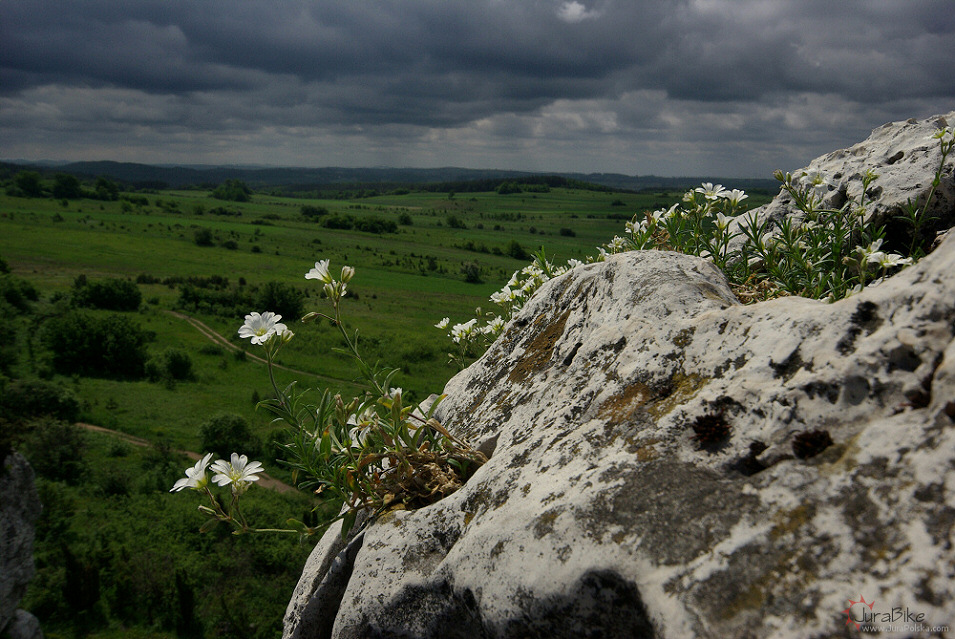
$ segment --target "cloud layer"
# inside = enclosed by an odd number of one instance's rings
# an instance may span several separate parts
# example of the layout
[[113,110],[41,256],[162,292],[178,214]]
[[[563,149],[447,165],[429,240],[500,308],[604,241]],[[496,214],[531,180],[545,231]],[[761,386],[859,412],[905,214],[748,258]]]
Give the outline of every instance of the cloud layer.
[[111,159],[149,162],[236,163],[321,166],[330,165],[454,166],[668,175],[769,176],[774,168],[796,169],[818,154],[855,142],[886,121],[931,115],[955,109],[951,62],[955,57],[955,14],[947,0],[378,0],[374,2],[229,0],[84,0],[26,0],[0,3],[0,152],[5,158]]

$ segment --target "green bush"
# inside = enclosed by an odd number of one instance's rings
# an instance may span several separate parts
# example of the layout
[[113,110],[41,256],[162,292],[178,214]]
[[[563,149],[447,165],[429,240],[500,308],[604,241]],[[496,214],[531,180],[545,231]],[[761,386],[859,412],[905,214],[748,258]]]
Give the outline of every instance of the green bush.
[[316,219],[328,215],[329,212],[327,208],[313,205],[302,205],[300,208],[300,212],[302,216],[308,219]]
[[19,422],[42,416],[47,416],[60,420],[71,422],[76,421],[79,414],[80,403],[71,391],[53,382],[37,379],[19,379],[9,383],[4,387],[0,401],[0,416],[15,422]]
[[363,232],[379,234],[386,233],[396,233],[398,229],[397,224],[393,221],[380,218],[376,216],[356,220],[354,224],[354,228],[359,231]]
[[180,348],[168,347],[160,355],[149,360],[146,365],[146,375],[152,381],[186,381],[194,379],[193,364],[190,354]]
[[38,301],[39,297],[39,291],[29,282],[20,278],[9,275],[3,275],[0,279],[0,300],[11,306],[18,311],[23,312],[29,312],[29,303]]
[[261,288],[256,299],[257,308],[270,310],[282,316],[285,321],[295,320],[302,317],[305,305],[305,295],[301,290],[287,283],[275,281],[269,281]]
[[98,281],[88,282],[85,277],[76,279],[72,296],[73,302],[76,306],[117,311],[134,311],[138,309],[142,301],[142,295],[137,285],[133,282],[127,280],[114,278]]
[[212,230],[202,227],[196,229],[194,233],[194,241],[197,246],[214,246],[214,240]]
[[152,339],[152,335],[142,329],[127,317],[115,313],[101,318],[76,310],[48,320],[44,327],[42,339],[52,355],[52,364],[56,371],[65,374],[76,374],[121,379],[137,379],[143,377],[147,358],[146,344]]
[[28,460],[36,473],[42,477],[55,481],[62,481],[72,484],[78,483],[88,469],[83,453],[86,447],[83,431],[75,424],[52,417],[42,417],[25,423],[17,448]]
[[243,181],[236,179],[229,179],[218,186],[211,194],[213,198],[222,200],[240,202],[248,202],[251,198],[251,190]]
[[321,225],[326,228],[342,230],[348,230],[352,229],[355,223],[354,217],[350,215],[344,215],[334,214],[323,219]]
[[247,420],[238,415],[229,413],[218,413],[202,425],[199,430],[201,441],[202,452],[215,452],[218,456],[228,459],[232,452],[249,455],[255,455],[259,453],[261,446],[259,439],[253,433]]

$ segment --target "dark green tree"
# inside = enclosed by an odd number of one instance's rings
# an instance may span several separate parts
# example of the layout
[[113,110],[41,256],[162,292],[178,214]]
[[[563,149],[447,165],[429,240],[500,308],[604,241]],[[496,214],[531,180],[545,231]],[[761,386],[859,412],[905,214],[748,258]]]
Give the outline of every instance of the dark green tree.
[[24,196],[31,197],[42,197],[43,193],[40,174],[32,171],[25,171],[17,174],[15,178],[15,185]]
[[224,182],[214,189],[212,193],[212,197],[218,199],[227,201],[244,202],[250,201],[252,192],[250,188],[242,181],[237,179],[229,179]]
[[226,459],[234,452],[241,454],[252,455],[258,454],[261,444],[258,438],[253,433],[247,420],[239,415],[228,413],[218,413],[200,426],[199,433],[201,440],[202,452],[212,452]]
[[74,199],[79,199],[83,197],[83,192],[79,179],[72,175],[60,173],[55,176],[52,192],[54,198],[67,200]]

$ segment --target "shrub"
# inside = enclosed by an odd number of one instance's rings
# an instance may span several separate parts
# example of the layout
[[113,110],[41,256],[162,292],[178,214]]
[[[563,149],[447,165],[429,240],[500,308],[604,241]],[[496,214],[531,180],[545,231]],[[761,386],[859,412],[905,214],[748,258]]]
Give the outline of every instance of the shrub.
[[248,202],[251,198],[251,190],[243,181],[236,179],[229,179],[224,182],[214,189],[211,195],[216,199],[239,202]]
[[211,230],[207,228],[197,228],[194,233],[194,241],[197,246],[213,246],[213,235]]
[[134,311],[138,309],[142,300],[142,295],[137,285],[131,281],[120,279],[110,279],[92,282],[87,282],[86,278],[78,278],[75,282],[72,297],[74,304],[81,307],[95,308],[116,311]]
[[151,381],[186,381],[194,378],[193,363],[189,353],[181,349],[170,347],[164,350],[160,355],[150,360],[146,366],[146,373]]
[[481,274],[481,266],[476,262],[467,262],[462,264],[461,271],[464,276],[465,282],[472,283],[482,283]]
[[513,258],[521,260],[526,260],[530,258],[530,254],[515,240],[511,240],[507,247],[505,253]]
[[363,232],[381,234],[386,232],[393,233],[397,232],[397,224],[393,221],[387,220],[374,216],[367,218],[359,219],[354,222],[354,228],[359,231]]
[[458,217],[452,214],[446,217],[446,222],[449,228],[456,229],[468,229],[465,223],[461,221]]
[[29,312],[29,302],[36,302],[39,298],[39,292],[30,282],[13,276],[5,275],[0,278],[0,300],[13,307],[20,312]]
[[354,217],[350,215],[341,215],[335,214],[323,219],[321,225],[326,228],[342,230],[348,230],[352,229],[355,223]]
[[410,226],[414,223],[410,214],[406,212],[399,214],[398,219],[398,224],[406,226]]
[[52,364],[57,371],[64,374],[75,374],[123,379],[137,379],[143,377],[147,358],[146,343],[152,339],[152,335],[141,328],[125,316],[114,314],[101,318],[77,311],[72,311],[66,314],[49,320],[43,330],[43,342],[52,352]]
[[21,442],[17,448],[26,457],[37,474],[48,479],[77,484],[88,468],[82,454],[85,448],[85,441],[81,429],[74,424],[51,417],[42,417],[26,424]]
[[576,233],[571,229],[566,227],[559,228],[559,235],[567,237],[575,237]]
[[328,215],[329,212],[327,208],[313,205],[302,205],[300,208],[300,214],[307,219],[316,219]]
[[0,416],[14,422],[18,422],[43,416],[48,416],[58,420],[73,422],[78,418],[80,406],[79,402],[70,390],[52,382],[38,379],[22,379],[12,381],[5,386],[0,400]]
[[261,289],[256,300],[258,308],[269,309],[281,315],[287,321],[298,319],[302,317],[304,309],[305,299],[304,293],[295,287],[286,283],[274,281],[269,281]]
[[258,454],[261,445],[259,439],[252,432],[247,420],[238,415],[229,413],[218,413],[212,417],[200,427],[199,432],[203,452],[211,452],[228,459],[232,452],[238,451],[251,455]]

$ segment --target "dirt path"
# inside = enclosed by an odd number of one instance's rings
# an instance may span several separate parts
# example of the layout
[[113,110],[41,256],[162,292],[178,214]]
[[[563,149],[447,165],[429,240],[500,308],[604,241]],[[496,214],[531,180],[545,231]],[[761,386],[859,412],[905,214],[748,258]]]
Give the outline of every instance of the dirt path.
[[[218,345],[235,352],[241,351],[245,351],[248,358],[267,365],[267,360],[241,348],[232,343],[225,337],[201,321],[197,319],[180,312],[169,310],[164,310],[164,312],[172,316],[185,321],[194,327],[205,336]],[[339,379],[323,375],[295,369],[278,364],[272,364],[275,368],[291,372],[297,375],[309,376],[315,378],[338,383],[343,383]]]
[[[89,431],[108,434],[135,446],[144,447],[152,446],[152,443],[145,439],[125,433],[86,423],[77,423],[76,425]],[[276,479],[262,472],[257,485],[274,490],[281,493],[286,493],[296,491],[295,488]],[[175,450],[174,452],[184,455],[194,461],[201,459],[201,454],[191,451]]]

